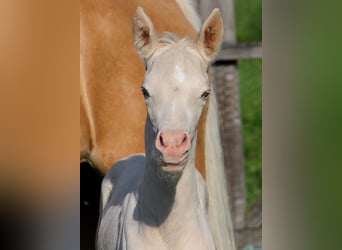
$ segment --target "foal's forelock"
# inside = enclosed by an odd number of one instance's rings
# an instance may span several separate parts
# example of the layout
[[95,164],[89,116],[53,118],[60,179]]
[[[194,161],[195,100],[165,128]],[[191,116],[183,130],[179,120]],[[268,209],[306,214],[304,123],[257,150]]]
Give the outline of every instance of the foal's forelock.
[[189,52],[193,55],[197,57],[201,60],[203,60],[202,56],[201,55],[196,47],[195,42],[186,38],[179,38],[176,34],[169,32],[165,32],[163,36],[159,38],[159,42],[154,49],[154,53],[145,61],[147,70],[152,66],[154,59],[158,57],[164,52],[172,47],[176,46],[179,47],[184,47],[185,50]]

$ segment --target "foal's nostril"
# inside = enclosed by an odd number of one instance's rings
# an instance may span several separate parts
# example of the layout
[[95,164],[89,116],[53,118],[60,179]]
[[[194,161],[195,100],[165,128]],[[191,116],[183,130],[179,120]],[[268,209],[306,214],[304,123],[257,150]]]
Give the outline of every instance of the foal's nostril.
[[186,144],[188,139],[187,133],[186,135],[184,132],[183,137],[183,138],[178,146],[180,147],[181,146]]
[[163,147],[167,147],[167,146],[163,138],[163,133],[160,133],[159,138],[160,145]]
[[168,139],[168,135],[163,133],[164,132],[159,132],[158,136],[157,134],[156,144],[157,148],[161,150],[165,150],[168,146],[169,144]]

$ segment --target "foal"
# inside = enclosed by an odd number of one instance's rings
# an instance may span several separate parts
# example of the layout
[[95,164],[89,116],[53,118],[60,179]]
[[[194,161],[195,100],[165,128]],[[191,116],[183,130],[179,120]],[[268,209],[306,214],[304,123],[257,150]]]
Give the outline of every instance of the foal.
[[117,162],[106,175],[102,185],[101,214],[99,222],[97,240],[97,249],[124,249],[131,250],[144,249],[148,250],[187,249],[215,249],[215,245],[208,220],[208,201],[206,184],[194,165],[195,159],[197,128],[200,116],[210,94],[210,86],[208,76],[208,68],[210,62],[220,46],[222,34],[222,20],[218,10],[214,10],[202,26],[196,41],[184,39],[179,39],[176,35],[168,33],[162,37],[158,36],[150,19],[140,7],[136,11],[133,22],[133,29],[136,49],[145,62],[147,71],[141,88],[148,111],[145,127],[145,141],[146,155],[133,155]]

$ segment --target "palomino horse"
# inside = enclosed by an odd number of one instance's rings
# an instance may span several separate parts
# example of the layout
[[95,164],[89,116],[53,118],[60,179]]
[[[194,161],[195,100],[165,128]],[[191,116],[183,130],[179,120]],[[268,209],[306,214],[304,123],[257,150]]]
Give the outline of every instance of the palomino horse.
[[[225,206],[221,208],[213,206],[210,188],[208,193],[205,181],[195,167],[195,159],[198,123],[203,109],[207,104],[211,90],[208,72],[210,62],[220,46],[222,34],[222,19],[216,8],[202,26],[196,40],[178,38],[175,34],[167,33],[160,37],[155,29],[151,20],[145,13],[142,8],[138,6],[133,21],[133,30],[135,46],[146,65],[146,72],[141,88],[147,109],[147,115],[145,127],[145,142],[146,156],[137,154],[128,157],[117,162],[106,175],[102,184],[101,213],[97,237],[97,250],[114,249],[144,249],[149,250],[184,249],[234,249],[234,243],[229,232],[210,216],[207,211],[223,215],[221,209],[229,209]],[[219,135],[207,133],[207,138]],[[215,168],[215,162],[212,162],[211,169]],[[222,216],[221,220],[227,220]]]

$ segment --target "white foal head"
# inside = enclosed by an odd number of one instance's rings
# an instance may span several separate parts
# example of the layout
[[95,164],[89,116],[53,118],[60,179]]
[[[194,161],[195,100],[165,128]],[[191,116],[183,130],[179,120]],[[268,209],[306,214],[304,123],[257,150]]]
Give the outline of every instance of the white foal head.
[[144,60],[146,64],[147,71],[141,88],[144,95],[149,117],[154,131],[153,142],[154,151],[158,154],[162,168],[166,171],[179,171],[183,169],[188,160],[190,149],[196,134],[197,125],[204,105],[206,104],[210,91],[210,86],[208,76],[208,68],[210,62],[220,46],[222,34],[222,20],[217,8],[213,11],[202,27],[195,42],[185,39],[180,39],[172,34],[167,34],[163,37],[159,37],[149,17],[144,13],[143,9],[139,7],[136,12],[133,23],[134,36],[136,48],[139,54]]

